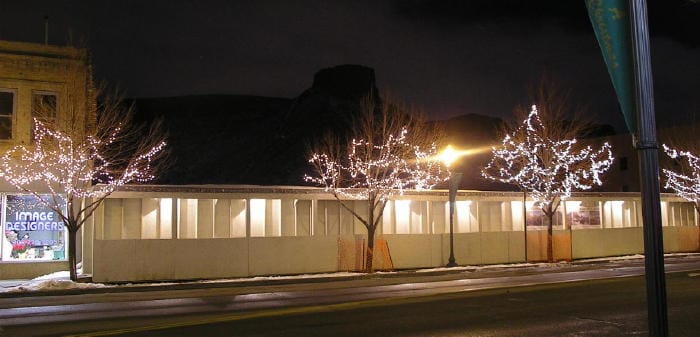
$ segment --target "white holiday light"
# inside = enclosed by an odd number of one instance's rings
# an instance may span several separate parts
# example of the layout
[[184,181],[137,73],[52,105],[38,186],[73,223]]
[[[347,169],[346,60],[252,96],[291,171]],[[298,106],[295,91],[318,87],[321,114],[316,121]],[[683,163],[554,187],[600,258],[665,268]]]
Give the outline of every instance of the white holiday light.
[[593,149],[590,145],[580,149],[575,149],[576,139],[565,139],[561,140],[546,138],[545,128],[539,118],[536,106],[532,106],[531,112],[520,127],[504,138],[500,147],[492,149],[493,158],[482,171],[482,176],[489,179],[519,186],[524,190],[529,191],[533,199],[539,204],[551,202],[558,198],[561,200],[569,198],[573,190],[589,190],[595,185],[602,185],[601,175],[609,169],[613,162],[611,147],[608,143],[604,143],[599,149]]
[[547,131],[538,115],[537,108],[533,105],[530,113],[521,126],[504,138],[500,147],[492,149],[492,159],[482,171],[482,176],[492,180],[515,185],[528,192],[548,219],[547,261],[553,261],[552,224],[554,215],[561,201],[570,197],[572,190],[589,190],[595,185],[602,185],[601,175],[609,169],[613,162],[611,147],[607,142],[597,149],[588,146],[578,149],[574,146],[578,143],[576,139],[553,139],[547,136]]
[[684,160],[689,170],[688,174],[681,173],[668,169],[664,168],[663,171],[666,177],[665,188],[671,189],[680,197],[694,203],[697,209],[700,199],[700,158],[687,151],[682,151],[674,149],[664,144],[663,147],[666,154],[673,159],[679,160]]
[[150,148],[140,147],[135,154],[119,153],[130,159],[128,163],[113,164],[101,153],[112,145],[123,136],[124,125],[118,123],[107,130],[100,136],[93,132],[76,132],[72,134],[61,130],[59,123],[46,124],[34,119],[34,144],[15,146],[0,157],[0,176],[20,191],[33,195],[38,202],[52,209],[59,217],[68,231],[69,246],[68,255],[71,280],[77,280],[76,265],[76,233],[99,206],[103,200],[120,186],[133,182],[145,182],[154,179],[152,161],[161,155],[166,144],[164,141],[156,141]]
[[316,169],[316,176],[305,175],[305,180],[325,187],[325,190],[343,198],[354,199],[367,199],[371,194],[376,196],[381,200],[387,200],[391,195],[401,194],[407,189],[429,189],[446,179],[447,174],[437,157],[437,150],[435,144],[431,145],[429,149],[424,150],[407,142],[408,129],[404,128],[397,134],[388,136],[382,144],[374,144],[362,139],[353,139],[346,157],[336,159],[322,153],[314,153],[309,161]]
[[[151,160],[163,150],[166,144],[161,142],[134,158],[123,168],[116,168],[100,154],[100,149],[111,145],[119,136],[123,125],[116,125],[103,140],[93,135],[86,135],[83,140],[76,140],[57,129],[35,119],[34,124],[35,143],[31,145],[17,145],[0,157],[0,175],[17,188],[23,191],[30,191],[29,185],[42,182],[51,194],[65,194],[70,198],[98,198],[111,193],[118,187],[131,182],[145,182],[155,179],[151,170]],[[94,185],[99,180],[102,184]]]
[[[323,186],[339,201],[341,206],[349,212],[365,226],[368,234],[367,249],[365,256],[365,267],[367,271],[372,272],[374,234],[381,220],[383,211],[391,195],[401,194],[407,189],[428,189],[445,180],[448,176],[437,156],[437,149],[433,143],[426,151],[407,141],[408,129],[404,126],[397,133],[384,136],[378,144],[364,139],[353,139],[346,154],[336,158],[324,153],[314,153],[309,161],[315,168],[315,175],[305,175],[304,180]],[[367,214],[361,214],[343,202],[344,199],[367,200]]]

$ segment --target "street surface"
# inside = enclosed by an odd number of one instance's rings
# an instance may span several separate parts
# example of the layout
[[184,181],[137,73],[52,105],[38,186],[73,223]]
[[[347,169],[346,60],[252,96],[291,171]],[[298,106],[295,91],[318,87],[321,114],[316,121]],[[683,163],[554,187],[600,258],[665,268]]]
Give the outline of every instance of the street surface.
[[[542,337],[547,336],[646,336],[646,309],[643,277],[630,278],[593,281],[463,293],[397,300],[325,311],[242,318],[229,317],[217,322],[195,326],[185,326],[153,331],[127,333],[123,336],[333,336],[494,336]],[[700,331],[700,291],[698,278],[676,273],[669,276],[670,336],[697,336]]]
[[[637,336],[646,334],[646,313],[643,265],[636,261],[451,273],[434,275],[381,276],[357,280],[308,283],[225,287],[140,292],[104,293],[64,296],[35,296],[0,299],[0,336],[35,336],[79,334],[86,336],[121,335],[136,336],[460,336]],[[667,258],[669,303],[672,336],[696,336],[700,328],[697,318],[700,313],[700,256]]]

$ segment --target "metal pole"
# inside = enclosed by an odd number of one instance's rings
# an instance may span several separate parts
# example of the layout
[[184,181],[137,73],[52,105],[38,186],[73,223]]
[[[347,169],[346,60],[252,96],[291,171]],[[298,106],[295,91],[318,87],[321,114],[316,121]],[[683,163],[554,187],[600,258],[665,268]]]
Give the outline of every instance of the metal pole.
[[638,153],[640,165],[640,178],[644,235],[645,265],[648,317],[649,335],[653,337],[668,337],[668,329],[662,235],[659,182],[658,145],[656,139],[656,131],[653,98],[653,86],[651,68],[647,19],[646,0],[629,0],[629,9],[634,70],[636,109],[638,124],[636,146]]
[[523,217],[524,239],[524,245],[525,247],[524,252],[525,262],[528,262],[528,252],[527,231],[527,215],[526,204],[527,192],[525,189],[523,192]]
[[457,191],[462,177],[462,173],[452,173],[450,177],[449,186],[449,213],[450,231],[450,255],[446,267],[453,267],[457,266],[454,255],[454,211]]

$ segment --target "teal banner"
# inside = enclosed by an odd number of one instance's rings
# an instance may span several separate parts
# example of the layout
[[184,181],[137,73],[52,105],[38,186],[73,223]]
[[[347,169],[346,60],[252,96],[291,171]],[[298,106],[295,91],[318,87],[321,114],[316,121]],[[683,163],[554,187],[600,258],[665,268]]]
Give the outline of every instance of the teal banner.
[[635,113],[633,73],[630,27],[626,0],[585,0],[587,10],[604,58],[612,83],[617,95],[619,104],[625,120],[627,127],[631,133],[636,133],[636,120]]

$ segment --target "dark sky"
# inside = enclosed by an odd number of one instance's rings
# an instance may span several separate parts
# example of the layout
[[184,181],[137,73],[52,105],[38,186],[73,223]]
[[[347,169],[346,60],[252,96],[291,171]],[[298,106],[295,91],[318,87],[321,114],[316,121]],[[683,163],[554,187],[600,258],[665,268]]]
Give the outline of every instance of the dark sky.
[[[128,97],[143,97],[219,93],[295,97],[311,85],[314,73],[324,67],[349,63],[374,67],[380,88],[389,90],[437,118],[469,113],[509,116],[515,104],[526,103],[528,86],[547,73],[573,92],[575,101],[588,104],[599,122],[612,123],[619,131],[625,127],[582,0],[478,1],[191,1],[16,1],[0,0],[0,39],[43,42],[44,16],[50,17],[49,41],[53,44],[66,44],[69,39],[83,40],[93,53],[98,77],[125,90]],[[697,0],[663,0],[649,3],[656,105],[661,125],[700,114],[700,5]]]

